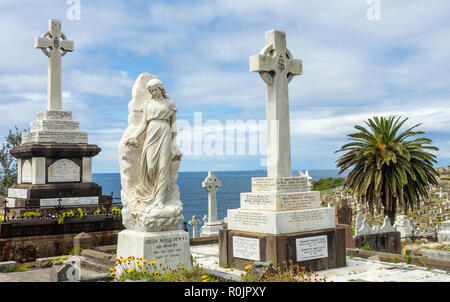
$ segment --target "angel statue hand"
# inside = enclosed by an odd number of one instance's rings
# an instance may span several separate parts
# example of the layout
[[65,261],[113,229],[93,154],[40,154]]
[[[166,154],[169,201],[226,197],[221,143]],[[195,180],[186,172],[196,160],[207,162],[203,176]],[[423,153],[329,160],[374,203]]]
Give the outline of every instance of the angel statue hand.
[[126,146],[131,146],[136,148],[140,145],[139,144],[136,138],[134,137],[132,137],[128,139],[125,143]]

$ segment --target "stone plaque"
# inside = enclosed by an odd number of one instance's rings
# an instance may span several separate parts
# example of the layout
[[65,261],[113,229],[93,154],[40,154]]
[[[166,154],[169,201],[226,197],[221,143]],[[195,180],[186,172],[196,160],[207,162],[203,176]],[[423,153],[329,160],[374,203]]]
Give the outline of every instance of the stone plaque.
[[80,181],[80,167],[72,161],[67,159],[62,159],[57,161],[48,167],[48,182],[76,182]]
[[233,236],[233,257],[252,260],[256,261],[260,261],[260,239],[255,238],[241,237],[237,236]]
[[31,183],[32,181],[32,166],[30,160],[25,160],[22,166],[22,183]]
[[309,187],[306,177],[253,177],[252,180],[252,192],[300,192],[309,191]]
[[[79,206],[86,205],[94,205],[99,203],[98,196],[94,196],[90,197],[79,197],[65,198],[61,198],[61,205],[66,206],[81,205]],[[48,199],[40,199],[40,206],[58,206],[59,202],[58,199],[60,198],[50,198]]]
[[303,261],[328,257],[327,235],[323,235],[319,236],[302,238],[296,238],[296,261]]
[[15,198],[21,198],[25,199],[28,198],[28,189],[19,189],[9,188],[8,191],[8,197]]
[[320,198],[320,192],[314,191],[307,192],[295,192],[287,193],[265,192],[261,192],[241,193],[241,208],[244,209],[267,210],[279,211],[308,209],[319,208],[321,203]]
[[117,253],[116,257],[121,257],[125,258],[130,256],[141,257],[149,261],[157,261],[158,269],[162,270],[166,268],[176,269],[180,264],[189,269],[191,267],[190,256],[189,236],[188,233],[182,230],[155,232],[142,232],[127,230],[125,230],[120,232],[118,236]]

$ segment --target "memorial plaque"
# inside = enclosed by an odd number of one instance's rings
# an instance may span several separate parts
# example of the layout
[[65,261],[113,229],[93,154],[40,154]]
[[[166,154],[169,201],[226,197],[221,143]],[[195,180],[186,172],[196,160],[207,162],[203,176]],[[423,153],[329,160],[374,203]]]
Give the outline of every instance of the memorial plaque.
[[28,198],[28,189],[19,189],[9,188],[8,191],[8,197],[15,198],[21,198],[25,199]]
[[[99,203],[98,196],[93,196],[89,197],[79,197],[65,198],[61,198],[61,205],[65,206],[82,205],[94,205]],[[58,199],[60,198],[50,198],[48,199],[40,199],[40,206],[58,206],[59,202]]]
[[260,261],[260,240],[261,239],[236,236],[233,236],[233,257],[252,260],[256,261]]
[[48,167],[48,182],[76,182],[80,181],[80,167],[72,161],[67,159],[62,159],[57,161]]
[[22,183],[31,183],[32,181],[32,168],[30,160],[25,160],[22,166]]
[[314,191],[308,192],[295,192],[287,193],[265,192],[257,192],[241,193],[241,208],[243,209],[266,210],[277,211],[298,210],[320,208],[321,204],[320,196],[320,192]]
[[302,238],[296,238],[296,261],[303,261],[322,258],[327,258],[328,256],[327,235],[323,235],[319,236]]
[[281,192],[279,193],[288,192],[301,192],[308,191],[309,187],[308,182],[306,177],[280,177],[276,178],[266,177],[253,177],[252,180],[252,192]]
[[175,236],[169,236],[149,238],[145,240],[145,246],[144,248],[148,253],[153,255],[152,260],[154,260],[158,263],[166,263],[174,259],[181,259],[184,254],[186,245],[189,245],[189,240],[187,236],[182,236],[179,235]]

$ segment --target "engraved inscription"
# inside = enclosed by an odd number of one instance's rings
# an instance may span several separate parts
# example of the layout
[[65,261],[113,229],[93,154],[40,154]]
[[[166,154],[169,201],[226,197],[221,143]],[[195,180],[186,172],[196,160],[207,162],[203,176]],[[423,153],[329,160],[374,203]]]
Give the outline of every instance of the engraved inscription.
[[32,168],[30,160],[25,160],[22,166],[22,183],[31,183],[32,181]]
[[264,215],[261,213],[256,212],[252,212],[238,211],[234,216],[234,222],[237,224],[241,224],[247,226],[253,226],[266,225],[268,222],[268,217]]
[[[98,204],[98,196],[95,196],[91,197],[81,197],[65,198],[61,198],[61,205],[65,206],[74,205],[83,205]],[[58,198],[51,198],[47,199],[40,199],[40,206],[58,206],[59,203]]]
[[67,159],[62,159],[57,161],[48,167],[48,182],[73,182],[80,181],[80,167],[72,161]]
[[288,223],[293,224],[302,224],[314,221],[324,220],[325,218],[324,213],[321,209],[304,211],[298,211],[291,214],[288,220]]
[[184,249],[188,241],[187,237],[179,236],[173,236],[175,237],[152,238],[145,240],[145,244],[148,249],[152,250],[153,259],[158,263],[164,263],[168,261],[166,260],[173,259],[178,259],[182,257]]
[[233,257],[252,260],[256,261],[260,261],[260,239],[255,238],[241,237],[237,236],[233,236]]
[[324,258],[328,257],[327,235],[323,235],[319,236],[302,238],[296,238],[296,261],[304,261],[314,259]]
[[17,189],[9,188],[8,191],[8,197],[15,198],[21,198],[25,199],[28,198],[28,190],[26,189]]
[[307,179],[306,177],[281,177],[273,178],[266,177],[262,178],[252,178],[252,192],[276,191],[277,192],[300,192],[309,190]]
[[316,192],[306,192],[302,193],[279,194],[279,199],[280,205],[282,209],[308,209],[320,206],[320,193]]

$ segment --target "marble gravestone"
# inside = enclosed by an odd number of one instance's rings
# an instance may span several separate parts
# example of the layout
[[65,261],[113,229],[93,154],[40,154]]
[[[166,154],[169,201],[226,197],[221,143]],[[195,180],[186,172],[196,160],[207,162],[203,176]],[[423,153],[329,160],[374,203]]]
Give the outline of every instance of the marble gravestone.
[[39,48],[48,58],[47,110],[37,113],[37,121],[30,122],[30,131],[22,134],[22,144],[10,151],[12,155],[17,158],[17,183],[8,190],[7,205],[10,208],[37,207],[47,207],[58,206],[60,197],[62,206],[85,207],[96,207],[101,202],[102,194],[102,188],[92,181],[92,157],[96,156],[101,150],[97,145],[88,144],[88,133],[80,131],[79,122],[72,120],[72,111],[62,111],[62,88],[61,65],[62,57],[75,49],[73,41],[68,40],[61,30],[61,21],[52,19],[48,23],[48,31],[41,37],[37,37],[35,41],[35,48]]
[[178,177],[177,173],[182,155],[176,141],[176,105],[169,97],[161,81],[149,73],[143,73],[137,79],[132,91],[132,99],[129,103],[128,125],[119,144],[118,148],[122,190],[121,195],[123,207],[122,212],[122,220],[126,230],[120,232],[118,238],[117,257],[142,257],[149,261],[154,261],[161,265],[161,269],[174,269],[181,265],[187,268],[191,266],[190,257],[189,236],[187,232],[181,229],[181,224],[184,218],[182,214],[183,207],[178,186],[176,182]]
[[259,73],[266,86],[267,142],[267,177],[256,177],[251,180],[251,192],[241,193],[241,207],[237,209],[229,209],[227,219],[228,229],[219,232],[220,250],[220,264],[238,268],[242,268],[251,261],[270,261],[275,265],[279,265],[284,261],[292,261],[313,270],[345,266],[345,233],[343,228],[336,228],[334,208],[329,207],[325,208],[321,207],[320,193],[311,189],[310,176],[300,172],[298,176],[292,176],[290,140],[288,85],[294,76],[302,74],[302,61],[295,59],[286,46],[286,35],[284,31],[272,30],[266,33],[266,45],[259,54],[250,57],[250,71]]
[[204,225],[201,229],[200,237],[210,237],[218,235],[219,231],[223,227],[222,222],[218,221],[217,214],[217,206],[216,191],[221,187],[221,183],[215,175],[215,172],[208,172],[208,175],[202,184],[202,185],[208,193],[208,215]]

